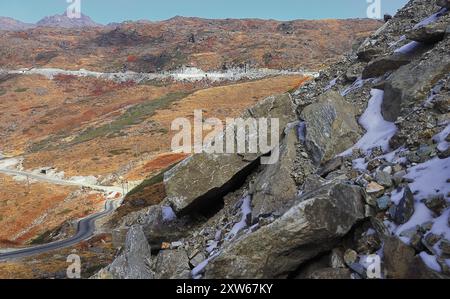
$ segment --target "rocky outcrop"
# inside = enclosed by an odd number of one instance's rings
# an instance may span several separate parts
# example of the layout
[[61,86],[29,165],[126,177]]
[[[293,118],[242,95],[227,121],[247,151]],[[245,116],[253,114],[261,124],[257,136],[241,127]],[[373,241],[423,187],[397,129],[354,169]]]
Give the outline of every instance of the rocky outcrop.
[[406,36],[409,40],[425,43],[435,43],[443,40],[449,23],[443,22],[439,23],[431,24],[426,26],[420,27],[409,32]]
[[187,254],[185,250],[181,249],[177,249],[175,250],[162,250],[158,255],[156,259],[155,266],[155,279],[189,279],[191,271],[189,264],[189,259]]
[[[265,152],[260,152],[256,154],[212,154],[206,153],[196,154],[181,163],[167,173],[164,180],[167,195],[166,202],[173,207],[174,211],[179,214],[185,214],[190,212],[202,205],[208,205],[213,201],[219,199],[237,187],[237,183],[259,164],[258,160],[261,155],[266,154]],[[248,110],[242,117],[243,119],[254,118],[275,118],[279,119],[280,130],[279,135],[288,123],[294,121],[296,118],[295,110],[291,98],[289,94],[269,97]]]
[[[296,127],[288,129],[289,130],[280,147],[280,158],[278,162],[272,165],[268,165],[257,178],[252,191],[253,195],[253,206],[252,215],[255,220],[260,216],[273,214],[282,215],[289,206],[289,203],[295,199],[298,188],[295,180],[292,174],[299,144]],[[301,165],[308,172],[312,172],[313,166],[306,163]]]
[[305,120],[306,130],[305,145],[309,152],[313,160],[316,164],[320,164],[333,158],[338,154],[346,150],[356,143],[360,136],[360,129],[356,121],[356,112],[352,106],[345,102],[341,95],[333,91],[329,91],[319,97],[316,103],[306,107],[301,114],[301,119]]
[[125,247],[122,253],[106,268],[101,270],[96,276],[96,278],[105,279],[105,278],[120,279],[152,279],[154,275],[150,268],[151,264],[151,249],[141,226],[136,225],[131,227],[127,234]]
[[319,189],[298,199],[299,202],[278,219],[252,234],[246,235],[226,249],[215,259],[211,261],[206,270],[206,278],[264,278],[285,277],[303,263],[323,252],[331,249],[339,239],[349,232],[355,223],[364,218],[363,193],[361,188],[340,182],[331,182]]
[[364,69],[362,73],[362,78],[364,79],[371,78],[375,78],[385,74],[389,71],[392,71],[397,69],[404,65],[405,65],[412,61],[410,56],[399,53],[394,54],[385,56],[375,59],[368,64]]
[[425,101],[430,90],[438,81],[446,76],[450,71],[450,54],[448,50],[450,46],[450,38],[446,38],[446,40],[442,42],[430,51],[424,59],[416,60],[402,67],[393,73],[389,80],[386,81],[385,86],[384,100],[382,106],[382,114],[386,121],[396,121],[402,109],[417,105],[420,100]]

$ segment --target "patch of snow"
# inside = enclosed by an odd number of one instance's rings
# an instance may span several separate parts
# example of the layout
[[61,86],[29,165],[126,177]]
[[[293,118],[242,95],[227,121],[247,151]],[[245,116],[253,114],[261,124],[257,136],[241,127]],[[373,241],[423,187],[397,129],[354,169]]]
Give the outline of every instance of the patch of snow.
[[[405,231],[421,225],[425,223],[433,220],[433,215],[432,213],[423,203],[416,200],[414,205],[415,211],[413,215],[409,220],[408,222],[402,225],[399,225],[395,231],[396,236],[400,236],[401,233]],[[405,243],[409,243],[409,238],[405,237],[401,237],[401,238]]]
[[230,240],[234,238],[240,231],[247,227],[247,219],[249,214],[251,214],[251,197],[248,195],[243,198],[241,206],[241,220],[233,226],[233,227],[229,233],[227,239]]
[[205,270],[206,267],[211,260],[219,255],[219,253],[216,253],[202,262],[197,265],[191,272],[192,277],[195,279],[200,279]]
[[443,159],[435,158],[424,163],[411,167],[408,171],[406,178],[414,180],[414,182],[410,184],[411,191],[422,199],[431,195],[444,194],[445,197],[450,191],[450,185],[447,181],[450,177],[450,157]]
[[372,88],[371,93],[372,96],[366,110],[359,120],[360,125],[366,130],[366,134],[352,147],[339,155],[346,156],[351,154],[354,148],[358,148],[366,152],[370,152],[370,150],[376,147],[381,147],[384,152],[389,151],[389,141],[392,137],[397,132],[397,128],[394,123],[385,121],[381,113],[381,106],[383,101],[384,91]]
[[365,83],[370,80],[374,80],[372,78],[366,79],[363,80],[360,76],[358,79],[356,79],[354,83],[342,91],[341,94],[343,96],[345,96],[354,91],[359,89],[364,86]]
[[353,169],[361,171],[363,171],[367,170],[368,164],[369,163],[365,161],[365,158],[360,158],[352,161]]
[[439,264],[436,259],[436,256],[432,255],[429,255],[429,254],[425,252],[421,252],[420,255],[421,258],[424,263],[431,269],[437,272],[441,272],[441,268]]
[[450,209],[448,208],[447,210],[442,213],[442,215],[435,219],[431,232],[436,235],[440,235],[444,237],[446,239],[450,241],[450,228],[448,222],[448,221],[450,214]]
[[297,131],[298,139],[303,143],[305,142],[306,138],[306,123],[304,122],[300,122],[297,127]]
[[433,137],[433,141],[437,144],[437,149],[442,152],[446,151],[449,148],[450,144],[450,143],[446,141],[447,136],[450,134],[450,123],[442,132],[438,134]]
[[428,25],[437,21],[447,10],[446,8],[442,8],[441,10],[434,14],[424,19],[413,27],[413,29],[417,29]]
[[412,54],[423,45],[422,43],[415,41],[413,41],[395,50],[394,53],[399,53],[403,54],[408,55]]
[[162,214],[163,220],[164,222],[168,222],[172,221],[176,219],[176,215],[171,207],[167,206],[163,206],[162,209]]
[[326,91],[330,90],[333,87],[337,84],[337,79],[339,78],[334,78],[336,79],[331,80],[328,84],[324,89]]

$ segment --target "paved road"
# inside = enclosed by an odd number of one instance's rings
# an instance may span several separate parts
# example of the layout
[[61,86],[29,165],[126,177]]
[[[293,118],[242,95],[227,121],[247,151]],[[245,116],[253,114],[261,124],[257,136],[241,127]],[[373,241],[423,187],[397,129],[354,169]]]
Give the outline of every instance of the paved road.
[[[65,248],[75,245],[93,236],[95,232],[95,221],[105,216],[114,211],[121,202],[123,198],[112,200],[107,200],[105,204],[105,211],[91,215],[78,221],[76,234],[72,237],[67,239],[46,244],[20,249],[14,249],[8,252],[0,253],[0,261],[17,259],[48,252],[53,250]],[[116,187],[91,185],[70,181],[48,177],[44,175],[38,175],[30,173],[6,169],[0,169],[0,173],[11,175],[15,175],[28,176],[29,178],[50,183],[59,185],[78,186],[86,187],[107,192],[121,192],[122,190]]]

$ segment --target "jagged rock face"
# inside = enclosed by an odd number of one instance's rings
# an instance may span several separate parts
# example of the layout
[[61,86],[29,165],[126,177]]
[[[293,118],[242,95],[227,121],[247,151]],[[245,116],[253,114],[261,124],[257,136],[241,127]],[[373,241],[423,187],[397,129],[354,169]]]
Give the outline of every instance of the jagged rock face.
[[382,106],[382,114],[386,121],[395,121],[400,115],[402,109],[415,105],[420,100],[426,99],[430,90],[440,79],[445,77],[450,71],[450,53],[448,50],[450,46],[450,38],[447,37],[444,41],[434,48],[422,59],[413,61],[409,64],[402,67],[392,74],[392,75],[385,85],[385,89],[384,100]]
[[440,274],[430,270],[416,254],[414,249],[406,245],[396,237],[387,237],[384,241],[384,245],[383,249],[385,258],[384,260],[386,269],[386,277],[392,279],[432,279],[443,278]]
[[405,36],[410,40],[425,43],[435,43],[443,40],[446,33],[448,23],[443,21],[438,23],[432,24],[414,29]]
[[393,55],[389,55],[375,59],[368,64],[365,68],[362,73],[362,78],[365,79],[370,78],[374,78],[382,75],[389,71],[395,70],[402,66],[412,61],[410,56],[399,53],[394,53]]
[[141,226],[136,225],[131,227],[127,234],[125,246],[123,253],[116,258],[111,265],[106,268],[101,270],[96,276],[96,278],[131,279],[153,279],[154,275],[150,269],[151,253],[151,249]]
[[[264,153],[239,155],[241,154],[216,154],[203,153],[196,154],[184,161],[167,173],[164,181],[167,195],[166,202],[172,206],[175,212],[179,214],[187,213],[193,210],[196,206],[206,204],[210,201],[219,199],[236,187],[236,183],[248,174],[258,163],[257,159]],[[289,93],[282,95],[269,97],[248,110],[243,116],[244,119],[250,118],[278,118],[280,126],[280,136],[284,127],[290,122],[294,121],[296,118],[295,110]]]
[[189,259],[187,254],[185,250],[181,249],[175,250],[161,250],[156,259],[155,266],[155,279],[186,279],[190,278],[190,274],[191,270],[189,266]]
[[[289,130],[280,147],[280,159],[276,164],[268,165],[258,177],[255,183],[255,187],[253,193],[253,205],[252,216],[256,219],[262,215],[269,215],[273,213],[282,215],[289,203],[295,199],[298,187],[292,175],[294,164],[297,154],[297,148],[299,144],[296,127]],[[301,165],[306,169],[309,165]],[[312,164],[308,168],[313,169]]]
[[206,278],[281,278],[286,276],[304,262],[333,247],[338,239],[346,234],[356,222],[364,218],[363,190],[356,186],[347,185],[341,182],[332,182],[315,191],[300,198],[298,203],[277,220],[252,234],[246,235],[226,249],[215,259],[211,262],[206,271]]
[[316,103],[309,106],[304,109],[301,114],[301,118],[306,122],[306,133],[305,144],[315,163],[320,164],[333,158],[338,154],[343,152],[356,143],[360,136],[360,130],[356,120],[355,110],[352,106],[345,102],[341,95],[333,91],[329,91],[321,96]]

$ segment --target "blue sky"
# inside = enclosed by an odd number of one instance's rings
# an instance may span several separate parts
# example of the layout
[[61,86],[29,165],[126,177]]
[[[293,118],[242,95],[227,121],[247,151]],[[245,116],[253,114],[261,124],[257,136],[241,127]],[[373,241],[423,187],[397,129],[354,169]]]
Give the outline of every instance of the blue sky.
[[[100,23],[120,22],[126,20],[137,20],[141,19],[156,20],[164,20],[177,15],[186,16],[194,16],[208,18],[255,18],[284,20],[303,19],[348,18],[367,17],[368,1],[381,1],[382,14],[387,13],[393,14],[409,0],[81,0],[82,13],[88,15]],[[0,0],[0,16],[7,16],[27,22],[35,22],[47,15],[62,14],[68,5],[66,0]]]

